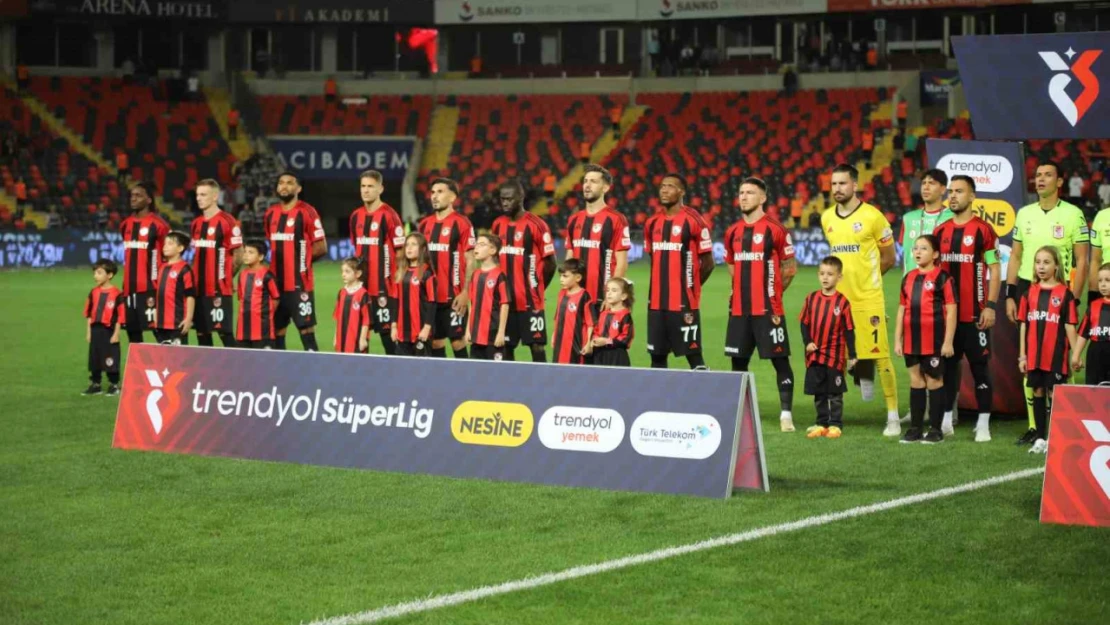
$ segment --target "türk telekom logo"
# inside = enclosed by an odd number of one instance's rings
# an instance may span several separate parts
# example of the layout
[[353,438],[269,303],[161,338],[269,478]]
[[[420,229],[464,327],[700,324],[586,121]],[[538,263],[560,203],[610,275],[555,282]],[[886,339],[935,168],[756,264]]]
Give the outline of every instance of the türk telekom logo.
[[[1070,65],[1056,52],[1039,52],[1041,57],[1052,71],[1057,72],[1049,82],[1048,92],[1052,101],[1071,126],[1075,127],[1086,114],[1099,96],[1099,81],[1090,68],[1101,54],[1103,50],[1088,50],[1077,54],[1070,46],[1064,54],[1070,62],[1078,55]],[[1072,75],[1078,79],[1084,89],[1074,101],[1065,90],[1072,80]]]
[[[178,385],[185,376],[184,372],[177,372],[171,373],[167,368],[160,371],[147,369],[143,371],[151,388],[145,403],[146,411],[156,437],[160,436],[163,430],[167,428],[180,407],[180,395],[178,391]],[[162,399],[166,400],[163,405]]]

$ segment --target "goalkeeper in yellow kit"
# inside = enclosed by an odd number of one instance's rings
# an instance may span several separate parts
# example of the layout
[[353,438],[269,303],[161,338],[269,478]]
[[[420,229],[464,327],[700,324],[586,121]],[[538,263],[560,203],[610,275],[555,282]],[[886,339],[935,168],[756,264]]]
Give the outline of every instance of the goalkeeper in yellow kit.
[[840,259],[844,266],[843,277],[837,288],[851,302],[858,360],[854,373],[859,381],[864,400],[871,400],[874,392],[874,379],[877,372],[886,402],[887,420],[884,436],[897,437],[901,434],[898,411],[897,385],[890,354],[882,276],[895,265],[894,235],[887,220],[877,208],[860,200],[856,195],[858,171],[850,165],[840,164],[832,171],[831,192],[835,204],[822,213],[821,225],[830,246],[830,254]]

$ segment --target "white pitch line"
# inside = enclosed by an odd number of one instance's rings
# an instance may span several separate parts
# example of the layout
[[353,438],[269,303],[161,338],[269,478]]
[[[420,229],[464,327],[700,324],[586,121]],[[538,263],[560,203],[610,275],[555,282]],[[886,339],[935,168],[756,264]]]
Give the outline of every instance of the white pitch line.
[[758,539],[801,530],[943,498],[1034,476],[1044,473],[1044,467],[1014,472],[964,484],[831,513],[804,518],[796,521],[764,527],[684,545],[676,546],[589,565],[580,566],[489,586],[411,601],[362,612],[313,621],[307,625],[361,625],[471,602],[489,597],[537,588],[561,582],[672,558],[683,555],[733,545]]

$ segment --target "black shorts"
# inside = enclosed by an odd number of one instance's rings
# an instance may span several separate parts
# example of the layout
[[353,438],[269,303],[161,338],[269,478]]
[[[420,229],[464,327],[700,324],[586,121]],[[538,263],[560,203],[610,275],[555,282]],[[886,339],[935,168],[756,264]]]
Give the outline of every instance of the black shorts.
[[757,347],[761,359],[769,359],[790,356],[789,336],[784,317],[768,315],[746,315],[742,316],[729,316],[724,352],[728,357],[750,358]]
[[978,363],[987,362],[990,357],[990,330],[980,330],[975,322],[960,322],[957,326],[953,344],[954,352],[952,359],[954,363],[966,356],[969,363]]
[[395,319],[397,308],[397,299],[389,297],[383,294],[376,297],[370,297],[370,311],[371,329],[374,333],[383,334],[389,333],[391,329]]
[[485,346],[472,345],[470,351],[470,358],[481,360],[491,360],[500,361],[504,359],[504,347],[497,347],[493,345],[483,345]]
[[907,354],[905,357],[905,363],[907,368],[919,365],[922,374],[936,380],[943,378],[946,361],[947,359],[938,354],[934,355],[911,355]]
[[677,356],[702,353],[702,337],[700,319],[700,311],[670,311],[648,310],[648,321],[647,350],[652,355],[666,355],[673,352]]
[[298,330],[313,328],[316,324],[316,309],[313,291],[295,291],[293,292],[284,292],[280,294],[278,305],[274,312],[274,325],[276,329],[286,329],[291,321]]
[[156,310],[155,293],[152,291],[132,294],[126,297],[125,327],[132,331],[144,331],[151,330],[156,317]]
[[251,340],[243,341],[239,341],[236,345],[236,347],[251,349],[264,349],[266,350],[274,348],[274,341],[269,339],[262,339],[264,340],[249,341]]
[[592,355],[593,359],[590,364],[602,366],[631,367],[631,364],[627,348],[615,347],[595,347]]
[[95,324],[90,327],[90,337],[88,357],[88,367],[90,372],[102,371],[109,373],[119,373],[121,349],[119,343],[112,344],[111,339],[114,329],[99,324]]
[[222,334],[233,333],[235,320],[233,308],[233,298],[229,296],[203,296],[196,299],[196,308],[194,316],[194,329],[199,333],[204,334],[217,333]]
[[1050,392],[1057,384],[1066,384],[1068,380],[1068,376],[1062,373],[1043,371],[1045,370],[1034,369],[1027,372],[1027,386],[1032,389],[1044,389]]
[[510,311],[506,328],[506,346],[513,349],[519,344],[544,346],[547,342],[546,322],[544,311]]
[[847,387],[844,372],[821,364],[813,364],[807,368],[804,385],[804,394],[814,396],[845,394]]
[[468,314],[464,314],[460,315],[454,312],[449,302],[446,304],[437,304],[433,329],[433,340],[439,340],[448,339],[453,341],[464,339],[468,318]]
[[1110,342],[1104,340],[1100,341],[1089,342],[1086,355],[1086,384],[1091,385],[1095,385],[1106,382],[1110,382]]
[[396,355],[403,356],[430,356],[430,341],[420,342],[404,342],[400,341],[396,343]]
[[173,329],[169,330],[163,329],[153,329],[154,335],[157,342],[162,344],[179,345],[188,345],[188,334],[181,334],[179,330]]

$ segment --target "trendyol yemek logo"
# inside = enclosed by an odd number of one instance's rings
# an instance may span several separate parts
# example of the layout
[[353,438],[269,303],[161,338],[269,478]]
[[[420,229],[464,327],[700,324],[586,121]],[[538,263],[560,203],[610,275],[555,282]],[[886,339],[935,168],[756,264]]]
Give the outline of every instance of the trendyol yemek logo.
[[952,153],[944,156],[937,162],[937,167],[947,173],[950,178],[955,175],[967,175],[974,179],[977,191],[983,193],[1001,193],[1007,190],[1013,182],[1014,176],[1013,166],[1008,159],[997,155],[979,155]]
[[[1069,66],[1058,53],[1051,51],[1042,51],[1038,53],[1051,70],[1056,72],[1049,82],[1048,93],[1052,101],[1073,128],[1086,114],[1099,95],[1099,82],[1090,67],[1101,54],[1103,50],[1086,50]],[[1072,81],[1071,73],[1079,80],[1083,88],[1078,97],[1073,101],[1065,89]],[[1077,54],[1070,46],[1064,54],[1070,62]]]
[[706,414],[697,414],[650,411],[642,414],[633,422],[629,436],[632,446],[637,453],[647,456],[687,459],[706,459],[713,455],[720,447],[722,436],[720,424],[714,417]]
[[[146,397],[145,408],[156,437],[160,436],[163,430],[167,428],[172,420],[176,415],[180,406],[180,395],[177,387],[186,374],[182,372],[171,373],[167,368],[160,371],[146,369],[144,373],[152,390]],[[166,411],[162,411],[159,404],[163,397],[167,398]]]
[[611,452],[618,447],[623,440],[625,432],[625,423],[623,418],[616,410],[595,408],[564,406],[554,406],[546,411],[541,417],[538,426],[538,438],[545,447],[551,449],[603,453]]

